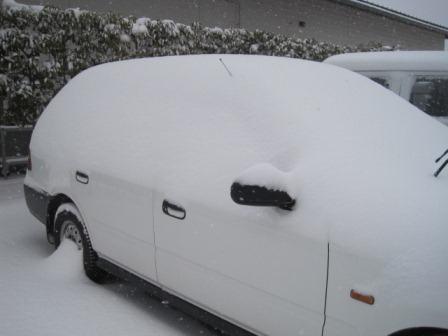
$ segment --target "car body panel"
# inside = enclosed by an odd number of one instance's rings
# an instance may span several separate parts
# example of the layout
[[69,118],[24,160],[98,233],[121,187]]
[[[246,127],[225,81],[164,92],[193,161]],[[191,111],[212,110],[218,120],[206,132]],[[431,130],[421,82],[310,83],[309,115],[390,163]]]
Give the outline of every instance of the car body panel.
[[[327,324],[325,335],[332,336],[341,335],[341,329],[347,335],[389,335],[399,330],[429,326],[436,328],[445,328],[448,320],[448,312],[445,301],[446,287],[440,280],[444,272],[443,267],[444,262],[442,258],[433,261],[423,260],[417,256],[420,252],[424,253],[433,248],[427,246],[435,237],[421,237],[419,244],[405,254],[399,253],[391,254],[387,261],[382,262],[372,259],[368,259],[359,253],[348,253],[346,249],[336,246],[330,246],[330,263],[327,304]],[[350,296],[351,289],[367,295],[374,295],[375,304],[370,305],[354,300]],[[440,245],[435,247],[443,256],[448,253],[448,247]],[[418,290],[411,294],[412,289]]]
[[[155,199],[155,229],[157,240],[157,265],[160,282],[170,289],[193,298],[207,308],[220,312],[234,320],[243,320],[247,326],[261,334],[291,335],[297,332],[307,335],[318,335],[322,329],[325,294],[327,247],[324,240],[313,240],[300,235],[299,224],[288,223],[286,211],[267,209],[261,210],[249,209],[235,205],[235,211],[231,214],[208,208],[202,204],[181,203],[188,213],[183,221],[167,216],[161,211],[162,197]],[[252,212],[253,216],[248,216],[246,211]],[[175,273],[181,273],[183,277],[178,277]]]
[[89,171],[89,184],[83,185],[75,182],[80,194],[80,203],[88,215],[86,219],[90,224],[90,232],[95,243],[95,248],[98,253],[121,265],[125,265],[135,273],[153,281],[157,281],[155,261],[154,229],[152,207],[152,193],[145,187],[106,175],[99,171]]
[[[218,55],[153,58],[107,64],[91,68],[70,81],[51,102],[39,120],[31,141],[33,168],[24,181],[53,195],[64,193],[74,201],[82,213],[94,247],[105,258],[157,285],[258,334],[291,335],[295,334],[320,335],[326,314],[325,334],[329,335],[356,334],[377,335],[415,326],[432,326],[448,328],[445,316],[448,297],[448,270],[442,266],[447,254],[445,246],[448,186],[447,171],[436,179],[432,174],[438,167],[433,160],[447,148],[448,133],[445,127],[391,92],[352,72],[326,64],[273,57]],[[297,202],[292,211],[236,205],[230,197],[230,187],[244,170],[266,162],[288,177],[288,187]],[[186,209],[186,217],[182,220],[167,216],[161,207],[165,199]],[[350,299],[351,288],[375,296],[376,302],[372,307]],[[77,169],[89,175],[89,185],[78,183],[75,178]]]

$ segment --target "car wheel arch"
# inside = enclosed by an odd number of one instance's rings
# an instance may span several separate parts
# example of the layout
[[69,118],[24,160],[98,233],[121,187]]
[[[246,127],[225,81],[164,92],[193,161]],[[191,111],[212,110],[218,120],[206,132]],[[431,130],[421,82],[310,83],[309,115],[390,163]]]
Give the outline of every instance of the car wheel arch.
[[53,235],[54,233],[54,224],[56,212],[59,207],[63,204],[70,203],[74,205],[76,208],[76,205],[74,201],[68,196],[62,193],[60,193],[53,196],[52,196],[49,202],[47,210],[47,220],[46,218],[47,235]]
[[446,329],[437,328],[429,327],[416,327],[414,328],[410,328],[401,330],[393,333],[387,336],[448,336],[448,330]]

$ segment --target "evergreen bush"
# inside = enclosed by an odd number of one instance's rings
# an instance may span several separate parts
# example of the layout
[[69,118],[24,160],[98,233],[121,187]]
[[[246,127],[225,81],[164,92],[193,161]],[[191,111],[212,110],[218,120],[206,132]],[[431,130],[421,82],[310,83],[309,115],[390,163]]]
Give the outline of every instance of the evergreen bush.
[[321,42],[311,39],[296,39],[257,30],[206,28],[195,22],[190,26],[167,20],[152,20],[144,18],[122,17],[110,13],[106,14],[75,10],[62,10],[51,7],[45,7],[41,10],[35,11],[24,8],[0,8],[0,98],[0,125],[15,125],[34,124],[40,114],[51,99],[71,78],[86,68],[102,63],[133,58],[174,55],[215,53],[272,55],[321,61],[331,55],[360,50],[382,50],[382,45],[373,45],[365,47],[350,47]]

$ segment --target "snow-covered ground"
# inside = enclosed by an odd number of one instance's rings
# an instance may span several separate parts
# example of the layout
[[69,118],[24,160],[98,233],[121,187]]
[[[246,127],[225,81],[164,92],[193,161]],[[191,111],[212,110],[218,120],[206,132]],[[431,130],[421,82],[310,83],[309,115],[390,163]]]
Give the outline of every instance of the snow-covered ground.
[[122,281],[100,286],[93,283],[86,278],[82,269],[81,254],[71,242],[66,242],[56,251],[46,242],[44,226],[29,214],[23,196],[22,178],[13,178],[6,180],[0,180],[0,335],[21,336],[108,335],[213,335],[205,326],[164,304],[152,298],[144,292],[129,285]]

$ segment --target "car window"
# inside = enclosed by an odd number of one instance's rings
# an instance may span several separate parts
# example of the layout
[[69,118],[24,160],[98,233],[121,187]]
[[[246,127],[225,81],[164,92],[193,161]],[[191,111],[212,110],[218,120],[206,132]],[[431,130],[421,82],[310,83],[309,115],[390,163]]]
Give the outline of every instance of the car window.
[[370,79],[379,84],[388,89],[390,89],[390,85],[389,80],[383,77],[375,76],[371,77],[369,77]]
[[440,117],[448,116],[448,77],[428,76],[417,76],[412,89],[410,99],[411,103],[431,116]]

